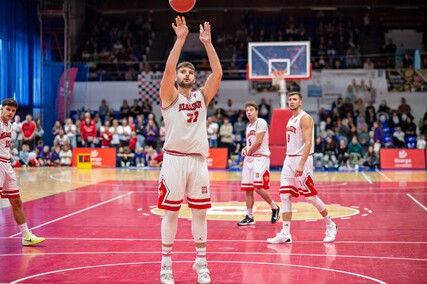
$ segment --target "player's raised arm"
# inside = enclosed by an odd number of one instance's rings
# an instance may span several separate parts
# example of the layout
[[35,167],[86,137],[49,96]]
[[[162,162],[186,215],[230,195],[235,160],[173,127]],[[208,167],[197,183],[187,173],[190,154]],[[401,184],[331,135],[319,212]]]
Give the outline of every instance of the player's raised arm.
[[177,95],[177,90],[174,85],[176,78],[176,66],[178,62],[181,51],[184,44],[189,31],[186,25],[185,17],[176,16],[175,23],[172,23],[172,27],[174,30],[177,37],[173,47],[168,57],[166,64],[165,69],[161,83],[160,90],[160,96],[162,103],[162,107],[166,107],[170,105],[175,99]]
[[223,73],[220,61],[212,43],[211,38],[211,27],[209,22],[205,22],[204,25],[200,25],[200,32],[199,39],[203,44],[206,50],[212,72],[209,76],[204,87],[201,88],[205,96],[206,105],[208,105],[215,95],[219,87]]

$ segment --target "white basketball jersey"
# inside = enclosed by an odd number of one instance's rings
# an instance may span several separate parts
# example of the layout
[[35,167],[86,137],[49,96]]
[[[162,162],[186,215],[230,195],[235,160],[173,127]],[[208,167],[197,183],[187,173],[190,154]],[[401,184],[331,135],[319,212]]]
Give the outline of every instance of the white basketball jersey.
[[260,133],[265,132],[265,134],[262,142],[260,148],[259,148],[251,155],[256,156],[256,155],[263,156],[270,156],[269,143],[269,133],[268,126],[267,122],[263,119],[262,118],[258,118],[253,124],[248,124],[247,128],[246,129],[246,140],[247,150],[249,150],[255,142],[256,140],[256,134]]
[[9,121],[6,125],[1,118],[0,120],[0,157],[3,158],[10,159],[10,146],[12,134],[12,125]]
[[178,94],[177,98],[171,106],[161,109],[165,124],[166,135],[165,136],[164,150],[176,152],[184,154],[199,154],[206,157],[209,149],[206,124],[207,110],[204,96],[201,90],[193,91],[188,98],[180,94]]
[[[287,144],[287,155],[295,156],[302,155],[303,150],[305,145],[301,127],[301,120],[303,116],[308,115],[306,112],[303,111],[295,117],[293,116],[289,119],[286,130],[287,130],[286,134]],[[314,129],[312,131],[312,145],[309,154],[313,154],[314,150]],[[313,127],[314,128],[314,124]]]

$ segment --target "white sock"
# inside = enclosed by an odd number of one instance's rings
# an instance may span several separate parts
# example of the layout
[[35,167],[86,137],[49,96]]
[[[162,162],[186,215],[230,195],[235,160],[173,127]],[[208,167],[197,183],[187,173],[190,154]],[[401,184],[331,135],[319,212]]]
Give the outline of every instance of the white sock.
[[252,218],[253,216],[253,209],[251,208],[247,208],[247,215]]
[[282,227],[282,233],[286,235],[289,234],[290,234],[290,230],[291,222],[289,221],[283,221],[282,224],[283,222]]
[[207,263],[206,256],[206,247],[196,247],[196,262],[199,264],[205,264]]
[[22,236],[25,236],[30,233],[29,229],[28,228],[27,223],[24,223],[18,226],[20,227],[22,234]]
[[330,225],[334,224],[334,223],[331,218],[330,215],[325,216],[324,218],[326,225]]
[[170,265],[172,264],[171,255],[172,250],[172,246],[163,246],[162,244],[162,265]]
[[277,204],[273,201],[270,203],[271,209],[278,209],[278,208]]

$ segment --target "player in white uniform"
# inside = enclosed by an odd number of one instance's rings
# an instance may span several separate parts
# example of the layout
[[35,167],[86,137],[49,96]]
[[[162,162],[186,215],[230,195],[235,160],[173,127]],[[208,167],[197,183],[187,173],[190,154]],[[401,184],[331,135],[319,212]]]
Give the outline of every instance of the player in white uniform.
[[311,204],[313,204],[316,208],[325,219],[326,227],[324,242],[334,242],[338,228],[329,215],[325,205],[319,198],[316,190],[314,186],[313,173],[314,132],[314,122],[310,115],[302,110],[302,95],[298,92],[291,92],[288,96],[288,104],[293,116],[289,119],[286,130],[287,148],[287,155],[284,162],[281,174],[280,187],[280,196],[282,203],[282,212],[283,226],[282,231],[277,234],[276,237],[267,239],[267,242],[276,244],[279,243],[292,243],[290,231],[290,227],[292,216],[292,209],[291,196],[297,197],[302,194]]
[[245,109],[247,117],[249,120],[246,130],[246,145],[242,150],[242,156],[245,157],[243,167],[242,176],[241,189],[246,192],[246,202],[247,214],[244,219],[237,223],[240,226],[255,224],[255,221],[253,216],[254,196],[254,190],[270,205],[272,212],[271,223],[276,223],[280,216],[280,209],[271,197],[267,190],[270,186],[270,161],[269,138],[268,123],[263,119],[258,117],[259,107],[254,101],[250,101],[245,104]]
[[8,198],[12,208],[14,218],[21,230],[23,238],[21,243],[25,246],[31,246],[45,241],[45,238],[37,237],[29,231],[22,203],[15,173],[12,168],[10,161],[10,146],[12,134],[12,126],[11,122],[17,110],[18,104],[14,99],[8,98],[2,102],[0,118],[0,194],[1,198]]
[[183,62],[176,66],[183,46],[189,31],[184,17],[177,16],[172,26],[177,38],[168,58],[161,84],[160,93],[162,112],[165,124],[166,134],[164,146],[164,158],[159,180],[159,194],[158,207],[165,210],[161,226],[162,248],[162,258],[160,276],[161,283],[166,284],[174,283],[172,268],[171,252],[177,230],[179,210],[185,196],[187,196],[188,207],[192,210],[192,232],[196,248],[196,259],[193,265],[193,270],[198,274],[198,283],[211,283],[210,272],[207,267],[206,254],[207,228],[206,215],[207,209],[211,207],[209,180],[206,158],[209,150],[206,125],[207,107],[210,102],[217,92],[222,76],[222,69],[219,59],[211,41],[211,27],[208,21],[201,25],[199,38],[204,46],[207,53],[212,72],[207,79],[205,86],[194,92],[190,91],[196,79],[194,65],[188,62]]

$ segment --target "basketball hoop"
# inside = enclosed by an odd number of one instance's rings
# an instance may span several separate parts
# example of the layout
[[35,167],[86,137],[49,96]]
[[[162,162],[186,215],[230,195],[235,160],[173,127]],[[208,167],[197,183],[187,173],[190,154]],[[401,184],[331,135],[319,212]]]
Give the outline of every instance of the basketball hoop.
[[285,78],[287,74],[286,70],[274,70],[276,71],[271,71],[272,81],[272,86],[277,86],[281,87],[281,84],[285,83]]

